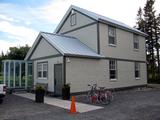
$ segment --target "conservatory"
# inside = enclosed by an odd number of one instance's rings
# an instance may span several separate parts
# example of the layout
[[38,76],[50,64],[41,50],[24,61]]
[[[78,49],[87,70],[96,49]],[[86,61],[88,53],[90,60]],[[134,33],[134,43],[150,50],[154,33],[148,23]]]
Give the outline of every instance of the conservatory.
[[27,88],[32,86],[33,82],[32,77],[32,62],[28,61],[20,60],[4,60],[3,62],[2,60],[3,78],[3,82],[6,84],[7,88],[22,88],[27,89]]

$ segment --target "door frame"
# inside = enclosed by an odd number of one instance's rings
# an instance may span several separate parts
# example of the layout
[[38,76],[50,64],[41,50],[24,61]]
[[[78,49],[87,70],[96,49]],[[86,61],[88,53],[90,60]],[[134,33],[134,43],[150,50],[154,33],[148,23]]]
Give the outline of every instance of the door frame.
[[61,75],[62,79],[62,85],[63,85],[65,81],[64,82],[63,69],[63,64],[61,63],[57,63],[59,64],[54,64],[54,80],[53,78],[54,82],[54,94],[57,95],[56,93],[55,80],[55,74],[56,70],[55,66],[57,65],[61,65],[62,69],[61,68],[62,77]]

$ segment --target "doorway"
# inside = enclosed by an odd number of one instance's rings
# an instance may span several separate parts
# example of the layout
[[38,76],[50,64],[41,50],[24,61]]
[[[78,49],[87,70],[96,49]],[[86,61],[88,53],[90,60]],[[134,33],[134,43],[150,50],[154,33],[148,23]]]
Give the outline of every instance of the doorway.
[[61,96],[62,94],[62,87],[64,83],[62,77],[62,64],[55,64],[54,67],[54,92],[55,96]]

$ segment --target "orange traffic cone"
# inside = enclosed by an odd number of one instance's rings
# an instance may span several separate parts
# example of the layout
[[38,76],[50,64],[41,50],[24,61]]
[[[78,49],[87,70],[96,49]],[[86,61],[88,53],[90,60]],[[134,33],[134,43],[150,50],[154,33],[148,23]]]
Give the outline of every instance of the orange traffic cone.
[[75,98],[76,97],[72,96],[71,106],[70,109],[70,113],[76,113],[76,107],[75,102]]

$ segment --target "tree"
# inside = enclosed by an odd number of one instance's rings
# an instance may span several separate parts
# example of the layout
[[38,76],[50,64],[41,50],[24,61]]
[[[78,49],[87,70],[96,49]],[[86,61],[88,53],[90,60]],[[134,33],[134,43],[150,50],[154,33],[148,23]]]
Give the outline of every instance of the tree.
[[144,29],[144,25],[143,12],[141,7],[140,6],[137,14],[137,17],[136,28],[139,30],[143,32],[145,32]]
[[158,18],[155,14],[157,12],[154,10],[154,6],[155,0],[147,0],[143,10],[140,7],[137,14],[137,18],[136,27],[137,29],[149,35],[146,38],[146,46],[147,62],[149,63],[147,67],[148,68],[148,72],[151,77],[151,79],[155,79],[158,73],[159,76],[160,72],[160,64],[159,55],[159,51],[160,43],[159,45],[160,31],[160,18],[158,14]]
[[25,57],[30,47],[27,45],[26,46],[18,47],[11,47],[9,48],[9,52],[7,56],[8,56],[8,59],[21,60],[23,60]]
[[2,69],[2,60],[9,59],[20,60],[24,60],[25,57],[30,48],[28,45],[24,45],[26,46],[14,47],[10,47],[8,52],[4,55],[3,51],[0,56],[0,73]]
[[156,18],[155,16],[154,23],[155,39],[155,46],[156,52],[157,66],[158,64],[157,71],[159,72],[157,72],[159,76],[157,77],[160,77],[160,62],[159,53],[160,43],[159,45],[160,39],[160,13]]

